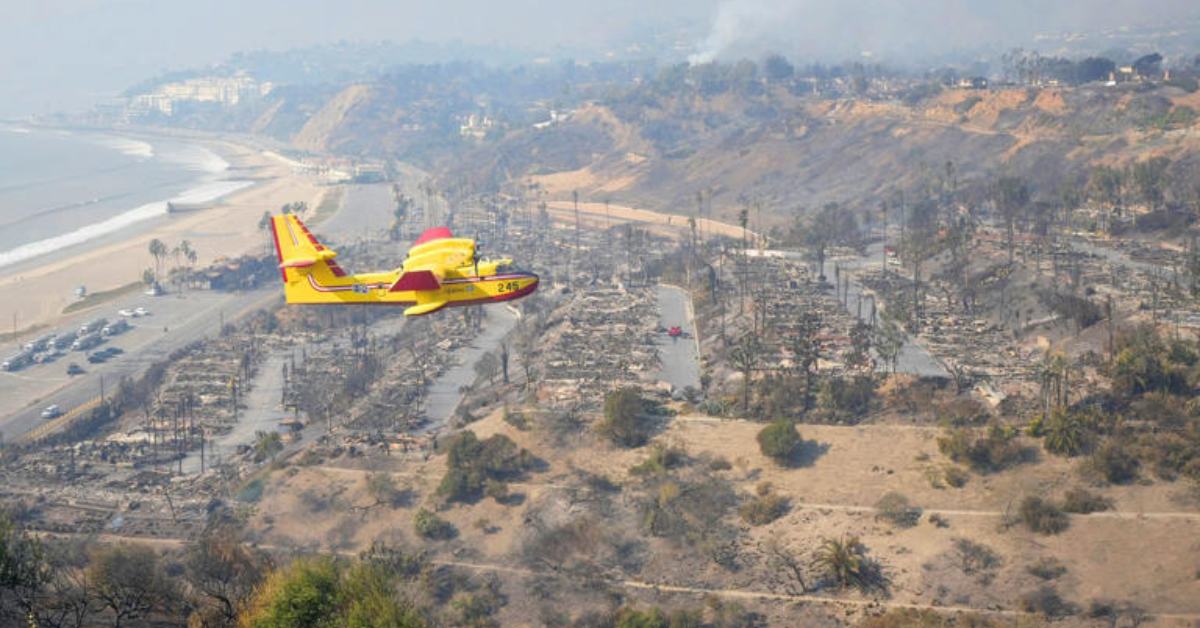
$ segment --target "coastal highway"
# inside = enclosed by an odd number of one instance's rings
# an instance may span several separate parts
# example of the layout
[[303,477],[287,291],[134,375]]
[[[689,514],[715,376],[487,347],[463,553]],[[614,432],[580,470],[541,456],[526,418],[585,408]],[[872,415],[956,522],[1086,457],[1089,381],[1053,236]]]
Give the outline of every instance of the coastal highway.
[[[271,285],[249,292],[232,293],[208,291],[194,291],[153,297],[141,294],[131,295],[89,310],[81,316],[53,330],[61,333],[75,329],[86,321],[102,316],[110,321],[120,318],[116,311],[141,306],[151,311],[149,316],[127,319],[133,328],[111,338],[93,350],[112,346],[119,347],[126,352],[100,364],[90,364],[86,358],[88,352],[70,351],[51,363],[30,365],[15,371],[0,372],[0,430],[5,442],[13,441],[45,422],[40,415],[45,406],[56,403],[65,413],[100,396],[102,380],[106,393],[111,392],[122,377],[139,377],[148,366],[167,357],[171,352],[216,333],[222,321],[231,322],[251,311],[271,305],[282,298],[278,286]],[[9,356],[20,351],[15,342],[0,347],[0,355]],[[86,371],[83,375],[69,376],[66,372],[70,363],[76,363]]]
[[[125,352],[101,364],[87,363],[86,352],[70,351],[49,364],[33,364],[12,372],[0,371],[0,443],[14,441],[46,422],[40,412],[53,403],[66,412],[97,399],[101,393],[102,381],[106,393],[112,390],[123,377],[138,377],[153,363],[166,359],[173,351],[217,333],[222,322],[235,322],[247,313],[282,302],[281,286],[271,283],[253,291],[232,293],[201,290],[172,293],[156,297],[136,293],[88,310],[43,333],[74,331],[84,322],[101,316],[111,321],[119,318],[118,310],[145,307],[152,313],[148,316],[128,319],[133,328],[108,340],[93,350],[111,346],[120,347]],[[312,230],[319,236],[343,242],[360,237],[379,237],[390,223],[393,204],[390,185],[349,185],[338,211]],[[407,194],[416,196],[423,172],[405,169],[401,185]],[[19,353],[20,344],[39,334],[0,346],[0,359]],[[79,364],[87,373],[69,377],[65,371],[70,363]]]

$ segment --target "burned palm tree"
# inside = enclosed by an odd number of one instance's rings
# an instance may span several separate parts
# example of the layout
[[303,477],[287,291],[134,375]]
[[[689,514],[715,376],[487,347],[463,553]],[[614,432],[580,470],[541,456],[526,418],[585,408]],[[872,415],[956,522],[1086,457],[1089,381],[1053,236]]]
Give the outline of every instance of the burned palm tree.
[[871,584],[866,563],[862,555],[865,548],[857,537],[840,538],[826,538],[818,551],[814,562],[817,567],[821,569],[843,589],[851,586],[862,589],[868,589]]

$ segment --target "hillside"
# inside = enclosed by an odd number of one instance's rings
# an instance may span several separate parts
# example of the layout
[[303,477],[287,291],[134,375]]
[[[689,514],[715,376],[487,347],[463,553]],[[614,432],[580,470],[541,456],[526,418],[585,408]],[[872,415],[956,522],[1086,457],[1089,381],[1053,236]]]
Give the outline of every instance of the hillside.
[[495,144],[477,148],[442,176],[446,181],[465,181],[480,190],[529,177],[552,198],[566,198],[577,189],[582,197],[687,214],[695,209],[697,193],[704,192],[719,215],[732,219],[744,198],[759,201],[778,218],[831,202],[871,205],[892,191],[916,187],[930,171],[941,170],[951,161],[960,181],[985,181],[1007,173],[1026,177],[1037,194],[1051,198],[1062,179],[1076,176],[1094,163],[1124,164],[1154,155],[1169,157],[1181,173],[1195,167],[1200,141],[1195,111],[1200,108],[1200,95],[1169,86],[1130,85],[1114,87],[972,90],[948,89],[913,101],[799,98],[778,89],[747,97],[724,94],[707,98],[692,94],[650,97],[635,92],[619,100],[588,104],[572,119],[553,128],[515,131]]

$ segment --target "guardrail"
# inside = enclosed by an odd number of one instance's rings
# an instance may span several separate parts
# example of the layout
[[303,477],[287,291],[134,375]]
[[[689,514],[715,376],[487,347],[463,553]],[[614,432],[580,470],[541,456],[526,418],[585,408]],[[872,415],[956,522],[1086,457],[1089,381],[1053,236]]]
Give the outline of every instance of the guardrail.
[[20,443],[29,443],[38,441],[64,428],[84,413],[99,405],[102,401],[102,397],[97,397],[74,408],[65,414],[36,427],[14,441]]

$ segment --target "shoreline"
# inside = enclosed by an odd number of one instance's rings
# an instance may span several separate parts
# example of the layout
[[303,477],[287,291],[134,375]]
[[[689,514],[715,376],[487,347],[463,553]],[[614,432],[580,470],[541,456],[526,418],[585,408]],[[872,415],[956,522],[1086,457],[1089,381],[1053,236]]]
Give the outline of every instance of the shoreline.
[[[221,258],[230,258],[265,249],[265,236],[257,225],[264,211],[276,212],[281,205],[302,200],[315,208],[330,188],[264,154],[264,147],[219,136],[185,138],[211,151],[230,164],[225,172],[228,181],[250,181],[250,185],[227,193],[202,210],[167,214],[10,266],[0,281],[0,325],[6,325],[10,335],[15,327],[19,337],[25,330],[44,330],[76,317],[87,316],[92,306],[66,314],[63,309],[79,300],[73,295],[76,287],[84,284],[90,294],[113,289],[141,280],[142,272],[155,264],[147,249],[150,241],[158,238],[170,249],[186,238],[198,255],[195,268],[202,268]],[[152,139],[157,136],[144,129],[110,129],[103,131],[122,137]],[[159,138],[182,139],[176,134],[158,134]],[[169,258],[164,268],[175,265]]]

